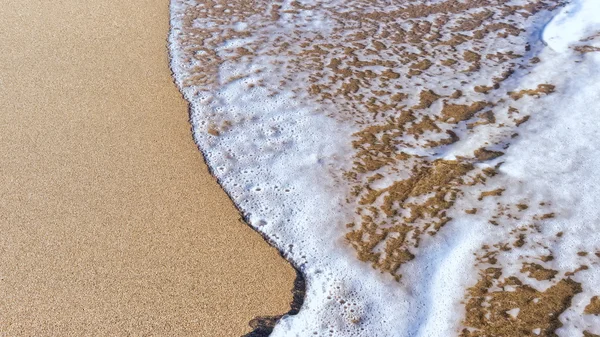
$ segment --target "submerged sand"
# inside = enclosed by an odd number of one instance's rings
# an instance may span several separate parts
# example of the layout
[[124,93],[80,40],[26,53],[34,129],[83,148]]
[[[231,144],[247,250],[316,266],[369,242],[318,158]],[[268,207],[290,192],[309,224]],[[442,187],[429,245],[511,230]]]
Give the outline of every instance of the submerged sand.
[[48,2],[9,1],[3,4],[0,40],[0,169],[0,335],[173,335],[238,336],[249,331],[248,321],[258,315],[280,314],[288,311],[295,272],[261,237],[240,221],[238,212],[207,170],[191,136],[186,104],[171,81],[165,40],[168,32],[168,3],[164,1],[92,1],[63,0]]

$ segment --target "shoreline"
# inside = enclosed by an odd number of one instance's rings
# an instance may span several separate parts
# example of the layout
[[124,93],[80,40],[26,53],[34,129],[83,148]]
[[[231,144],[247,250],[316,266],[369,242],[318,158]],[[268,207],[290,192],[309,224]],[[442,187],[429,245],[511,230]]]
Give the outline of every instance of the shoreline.
[[208,170],[191,136],[187,104],[171,78],[166,43],[169,25],[168,3],[144,1],[133,4],[112,1],[84,4],[71,0],[55,4],[11,3],[3,13],[5,34],[0,40],[6,51],[0,57],[2,69],[0,101],[3,107],[0,142],[3,148],[2,200],[4,213],[1,219],[1,292],[0,332],[11,335],[52,334],[187,334],[239,336],[252,330],[247,323],[256,316],[278,315],[289,310],[295,271],[261,236],[240,220],[240,214]]

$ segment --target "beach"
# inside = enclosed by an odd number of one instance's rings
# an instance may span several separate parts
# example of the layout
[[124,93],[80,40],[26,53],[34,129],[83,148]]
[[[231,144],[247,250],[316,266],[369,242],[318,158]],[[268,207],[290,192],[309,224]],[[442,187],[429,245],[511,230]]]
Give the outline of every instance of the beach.
[[146,0],[132,2],[112,0],[96,1],[63,0],[50,2],[7,1],[3,3],[0,42],[0,161],[0,335],[154,335],[239,336],[251,330],[247,323],[256,316],[283,314],[289,310],[295,271],[261,236],[241,221],[239,212],[209,172],[193,140],[188,119],[188,106],[171,79],[166,40],[169,28],[169,9],[166,1]]

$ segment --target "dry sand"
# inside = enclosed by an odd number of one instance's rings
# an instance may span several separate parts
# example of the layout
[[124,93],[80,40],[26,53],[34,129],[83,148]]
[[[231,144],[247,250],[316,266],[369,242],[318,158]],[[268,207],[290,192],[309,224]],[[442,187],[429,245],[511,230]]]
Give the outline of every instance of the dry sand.
[[92,1],[77,0],[35,1],[3,1],[0,28],[0,335],[167,335],[238,336],[248,331],[247,321],[257,315],[284,313],[289,309],[294,271],[261,237],[239,221],[239,214],[211,176],[191,138],[186,104],[171,81],[166,46],[168,27],[168,1],[151,0],[126,1],[114,0]]

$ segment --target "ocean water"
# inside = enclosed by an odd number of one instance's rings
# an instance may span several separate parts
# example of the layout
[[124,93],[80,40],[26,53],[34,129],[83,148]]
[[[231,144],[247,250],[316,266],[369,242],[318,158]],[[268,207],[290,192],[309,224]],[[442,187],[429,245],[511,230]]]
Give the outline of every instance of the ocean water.
[[190,104],[194,138],[212,171],[252,227],[266,236],[307,278],[306,298],[299,314],[282,317],[271,336],[592,336],[600,334],[600,193],[599,180],[600,113],[600,2],[596,0],[462,0],[397,1],[389,0],[271,1],[171,0],[170,49],[174,78]]

